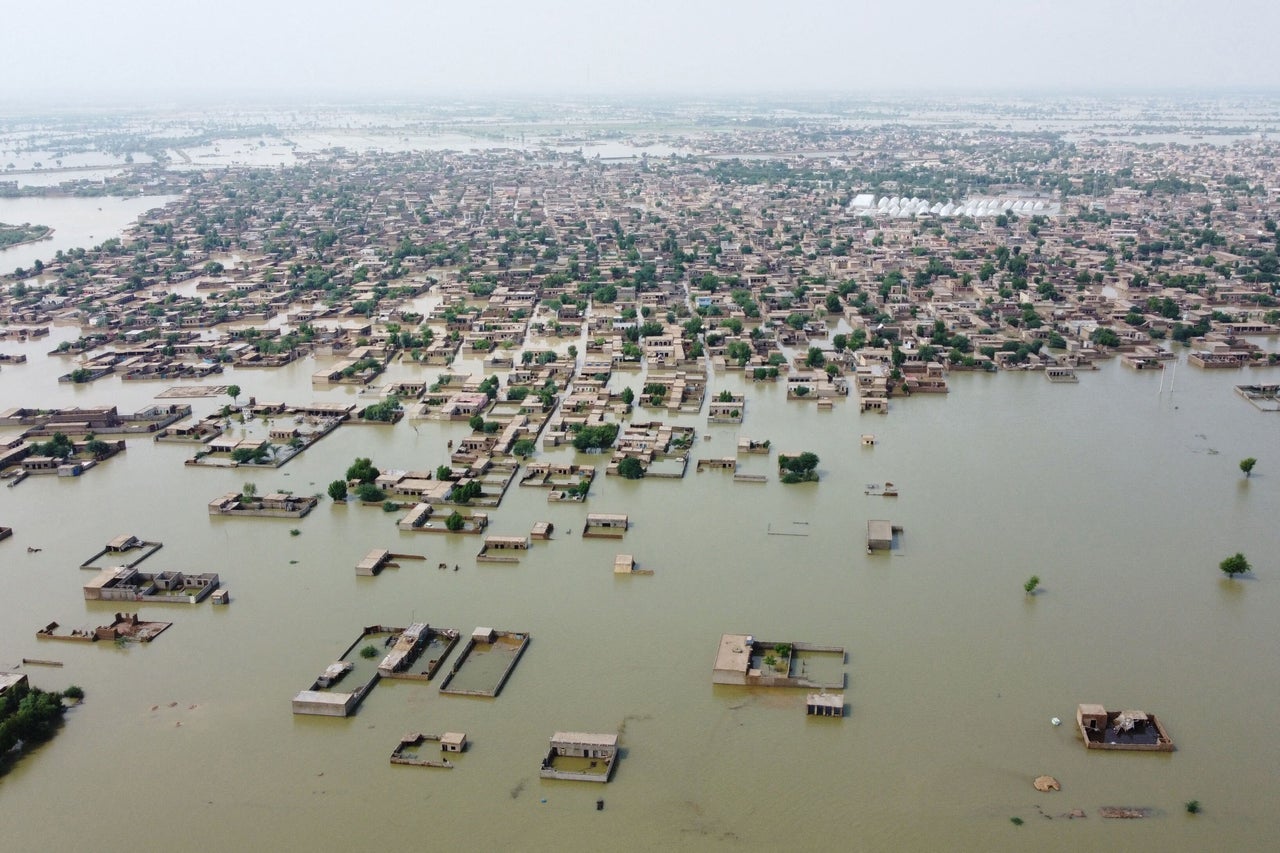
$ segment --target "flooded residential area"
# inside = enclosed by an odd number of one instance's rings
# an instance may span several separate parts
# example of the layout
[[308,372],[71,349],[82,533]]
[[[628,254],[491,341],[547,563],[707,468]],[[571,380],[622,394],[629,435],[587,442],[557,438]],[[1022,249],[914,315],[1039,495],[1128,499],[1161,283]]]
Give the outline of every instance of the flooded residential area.
[[0,263],[0,692],[83,687],[53,736],[5,757],[0,800],[12,849],[375,849],[429,834],[433,844],[483,849],[1262,850],[1280,833],[1272,781],[1279,761],[1277,519],[1280,512],[1279,118],[1274,97],[1216,99],[838,100],[798,104],[604,102],[123,112],[113,121],[21,114],[0,121]]

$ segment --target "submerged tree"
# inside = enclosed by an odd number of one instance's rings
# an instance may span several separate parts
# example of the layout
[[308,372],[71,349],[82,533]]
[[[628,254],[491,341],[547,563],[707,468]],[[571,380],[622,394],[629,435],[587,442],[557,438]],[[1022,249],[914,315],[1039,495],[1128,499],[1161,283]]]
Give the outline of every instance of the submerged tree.
[[1251,565],[1242,553],[1238,552],[1220,562],[1220,570],[1231,578],[1240,574],[1248,574],[1251,570]]
[[1257,462],[1256,458],[1250,457],[1242,459],[1239,463],[1239,469],[1245,474],[1246,478],[1250,477],[1251,473]]
[[357,480],[363,483],[371,483],[379,477],[380,471],[372,463],[370,459],[366,457],[361,457],[356,459],[346,472],[346,478],[348,481]]
[[638,459],[628,456],[619,462],[617,471],[623,478],[632,480],[643,478],[646,473],[642,464]]

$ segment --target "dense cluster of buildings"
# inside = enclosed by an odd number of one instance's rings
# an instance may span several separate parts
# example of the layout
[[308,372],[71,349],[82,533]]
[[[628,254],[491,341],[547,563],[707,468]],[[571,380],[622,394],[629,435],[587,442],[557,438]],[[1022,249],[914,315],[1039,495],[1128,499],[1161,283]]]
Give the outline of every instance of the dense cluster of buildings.
[[[763,381],[786,377],[792,398],[828,402],[853,391],[872,411],[896,394],[945,391],[948,370],[1077,367],[1116,352],[1132,355],[1132,367],[1158,366],[1159,341],[1187,342],[1204,368],[1277,362],[1255,337],[1276,334],[1276,147],[1262,140],[1227,148],[1076,142],[997,132],[970,136],[886,128],[830,138],[831,152],[760,160],[697,156],[604,161],[572,153],[501,150],[467,153],[341,153],[279,170],[241,168],[204,174],[175,202],[118,240],[68,254],[15,278],[0,299],[0,318],[28,325],[75,320],[83,337],[54,351],[81,360],[67,381],[90,381],[114,373],[130,378],[199,376],[221,363],[270,368],[312,351],[343,357],[315,381],[371,383],[391,358],[439,366],[463,353],[510,372],[511,384],[535,392],[575,375],[564,363],[563,342],[588,342],[574,361],[583,382],[644,365],[650,371],[636,404],[673,412],[701,407],[711,372],[740,369]],[[466,417],[475,410],[464,386],[421,405],[438,417]],[[431,288],[443,298],[424,316],[409,302]],[[574,394],[602,393],[583,383]]]

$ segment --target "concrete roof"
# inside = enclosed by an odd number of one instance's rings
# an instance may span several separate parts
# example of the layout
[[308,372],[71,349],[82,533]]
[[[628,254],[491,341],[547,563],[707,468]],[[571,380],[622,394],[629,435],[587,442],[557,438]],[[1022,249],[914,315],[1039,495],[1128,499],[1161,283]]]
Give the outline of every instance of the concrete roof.
[[723,634],[720,643],[716,658],[714,669],[719,670],[737,672],[746,672],[749,666],[751,651],[751,635],[737,634]]
[[878,541],[891,541],[893,536],[892,525],[891,521],[874,519],[867,522],[868,539]]
[[556,732],[551,738],[551,743],[562,744],[577,744],[599,746],[616,747],[618,739],[617,733],[588,733],[567,731],[569,732]]
[[304,702],[320,704],[345,705],[351,695],[349,692],[332,692],[309,690],[304,690],[295,695],[293,701],[298,702]]
[[24,673],[0,673],[0,694],[2,694],[11,688],[26,681],[28,676]]

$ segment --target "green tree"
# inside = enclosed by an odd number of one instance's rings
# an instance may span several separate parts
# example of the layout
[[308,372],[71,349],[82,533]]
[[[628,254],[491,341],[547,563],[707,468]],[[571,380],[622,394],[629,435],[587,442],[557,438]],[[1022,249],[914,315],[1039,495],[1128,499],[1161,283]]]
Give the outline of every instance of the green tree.
[[634,392],[630,386],[626,386],[623,390],[620,395],[623,402],[627,405],[631,405],[635,398]]
[[816,454],[807,451],[795,456],[791,456],[783,454],[779,454],[779,467],[782,472],[782,482],[788,484],[817,481],[818,475],[816,469],[820,459]]
[[372,482],[362,482],[355,490],[356,497],[363,502],[381,502],[385,497],[385,493]]
[[387,423],[392,422],[401,408],[398,398],[393,395],[384,401],[367,406],[360,415],[366,421]]
[[91,455],[95,460],[102,460],[111,453],[111,446],[91,434],[86,437],[85,451]]
[[235,401],[241,393],[241,387],[236,384],[228,385],[227,391],[228,395]]
[[247,482],[243,484],[241,494],[246,498],[253,498],[257,493],[257,487],[255,483],[251,482]]
[[[57,729],[58,722],[65,710],[62,699],[62,694],[44,691],[35,687],[15,688],[8,691],[0,702],[0,755],[5,755],[20,741],[29,744],[39,743],[51,737]],[[0,764],[0,774],[7,768],[7,761]]]
[[437,480],[442,482],[450,480],[452,476],[452,469],[446,465],[441,465],[437,467],[435,474]]
[[643,478],[645,474],[643,466],[638,459],[628,456],[618,463],[618,474],[627,479],[633,480]]
[[369,458],[365,457],[361,457],[356,459],[346,472],[346,477],[347,481],[358,481],[361,483],[372,483],[378,477],[381,472],[374,466]]
[[66,433],[54,433],[49,441],[36,444],[36,446],[30,449],[34,456],[53,456],[57,459],[66,459],[76,453],[76,447]]
[[1237,553],[1221,561],[1220,566],[1220,570],[1225,574],[1230,577],[1251,572],[1251,565],[1242,553]]
[[826,362],[825,357],[820,348],[811,345],[808,350],[805,361],[806,366],[812,368],[821,368]]
[[512,453],[517,456],[522,458],[526,458],[532,455],[536,449],[536,442],[532,439],[519,439],[513,444]]
[[446,518],[445,523],[446,528],[452,532],[457,532],[463,529],[465,525],[465,518],[459,512],[455,510]]
[[1040,583],[1039,576],[1033,575],[1024,583],[1024,591],[1029,595],[1033,595]]
[[1119,336],[1111,329],[1103,327],[1097,327],[1090,337],[1093,342],[1101,346],[1115,347],[1119,345],[1120,341]]
[[579,429],[573,440],[574,447],[581,452],[595,449],[606,449],[611,446],[617,437],[618,425],[613,423],[604,423],[593,426],[585,426]]
[[1256,464],[1257,460],[1252,457],[1243,458],[1239,463],[1239,468],[1246,476],[1246,478],[1250,477],[1252,471]]
[[484,418],[481,414],[477,414],[468,419],[468,426],[474,431],[478,432],[483,430],[485,422]]
[[797,472],[805,472],[815,470],[819,462],[819,457],[815,454],[807,451],[795,456],[779,455],[779,465],[784,469]]
[[348,496],[348,487],[346,481],[338,479],[331,482],[328,487],[328,494],[333,501],[337,502],[341,502],[346,500]]
[[266,457],[272,453],[272,446],[268,443],[263,443],[255,447],[238,447],[233,450],[231,454],[232,461],[239,463],[259,464],[265,461]]

